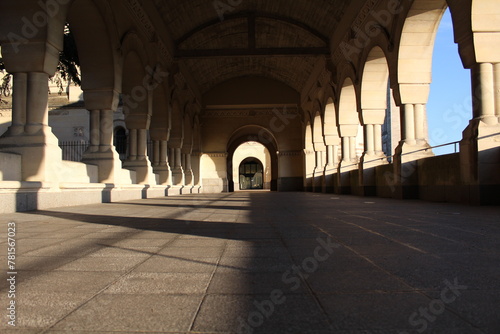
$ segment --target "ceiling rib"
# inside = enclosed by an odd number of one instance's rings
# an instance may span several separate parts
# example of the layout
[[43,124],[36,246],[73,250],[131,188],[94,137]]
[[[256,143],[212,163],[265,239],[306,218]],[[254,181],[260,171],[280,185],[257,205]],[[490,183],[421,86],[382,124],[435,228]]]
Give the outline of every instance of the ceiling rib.
[[[300,21],[287,17],[281,16],[274,14],[265,13],[257,12],[242,12],[226,16],[224,21],[220,21],[220,19],[215,19],[202,24],[198,26],[191,30],[175,41],[175,44],[177,48],[184,42],[194,35],[206,28],[220,24],[228,20],[232,20],[244,18],[248,19],[249,25],[249,33],[252,28],[255,32],[255,22],[257,18],[262,18],[284,22],[298,27],[306,31],[320,39],[326,46],[329,44],[329,39],[315,29],[304,23]],[[250,27],[251,24],[254,27]]]
[[295,57],[298,56],[305,57],[325,55],[330,55],[330,49],[326,47],[292,47],[288,48],[284,47],[285,48],[257,48],[235,49],[210,49],[202,50],[198,49],[186,50],[177,50],[176,53],[175,58],[179,60],[188,59],[205,58],[238,57],[279,56],[291,56]]

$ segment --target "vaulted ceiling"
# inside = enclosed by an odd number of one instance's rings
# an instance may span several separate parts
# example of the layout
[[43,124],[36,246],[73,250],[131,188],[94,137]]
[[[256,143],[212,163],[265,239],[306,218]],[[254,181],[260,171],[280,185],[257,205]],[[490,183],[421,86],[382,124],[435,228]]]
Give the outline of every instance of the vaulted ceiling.
[[346,10],[349,0],[230,0],[154,0],[155,5],[160,14],[175,45],[175,57],[187,67],[203,94],[218,84],[232,78],[247,75],[257,75],[279,80],[300,92],[307,81],[318,59],[329,53],[329,42]]

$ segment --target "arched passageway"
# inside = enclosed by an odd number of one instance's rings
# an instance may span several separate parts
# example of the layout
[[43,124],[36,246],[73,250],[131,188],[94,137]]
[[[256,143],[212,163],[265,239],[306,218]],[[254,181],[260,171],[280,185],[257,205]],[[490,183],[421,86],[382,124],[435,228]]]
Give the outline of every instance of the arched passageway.
[[[249,138],[256,138],[255,142],[259,144],[253,147],[253,149],[260,146],[265,148],[264,156],[268,156],[269,162],[266,162],[270,170],[270,174],[267,170],[262,170],[267,173],[265,176],[269,183],[268,188],[272,191],[277,191],[278,189],[278,151],[277,144],[272,134],[264,128],[254,126],[250,126],[238,130],[229,141],[227,150],[228,154],[226,159],[227,165],[228,192],[235,192],[235,179],[239,181],[239,170],[240,164],[233,166],[235,154],[242,145],[249,142]],[[238,171],[238,175],[234,175],[234,171]]]
[[[233,155],[233,179],[235,191],[242,188],[242,175],[241,165],[249,159],[251,161],[258,161],[258,163],[262,165],[260,169],[261,185],[261,189],[270,189],[272,172],[271,167],[271,156],[268,149],[263,145],[257,142],[250,141],[242,144],[236,149]],[[249,174],[252,172],[244,173],[245,174]],[[249,177],[252,175],[248,175],[245,177]],[[244,189],[249,187],[243,187]]]
[[239,164],[238,169],[239,190],[259,190],[264,189],[264,172],[265,174],[264,166],[260,160],[254,157],[249,157],[244,160]]

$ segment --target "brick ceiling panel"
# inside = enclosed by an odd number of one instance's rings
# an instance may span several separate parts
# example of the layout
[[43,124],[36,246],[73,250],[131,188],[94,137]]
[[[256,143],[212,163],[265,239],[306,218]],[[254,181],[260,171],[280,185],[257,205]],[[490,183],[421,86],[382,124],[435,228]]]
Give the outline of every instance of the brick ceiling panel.
[[[300,92],[306,83],[318,59],[328,53],[329,42],[347,8],[349,0],[244,0],[225,14],[221,21],[213,0],[153,0],[176,47],[177,60],[185,64],[201,92],[205,93],[219,83],[242,75],[260,75],[279,80]],[[226,0],[222,0],[218,3],[231,4]]]

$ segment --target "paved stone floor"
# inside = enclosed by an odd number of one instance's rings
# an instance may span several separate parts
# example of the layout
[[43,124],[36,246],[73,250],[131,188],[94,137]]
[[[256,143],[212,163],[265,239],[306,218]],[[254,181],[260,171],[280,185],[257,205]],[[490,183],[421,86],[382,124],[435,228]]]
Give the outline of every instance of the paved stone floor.
[[[500,207],[466,207],[455,205],[305,193],[240,192],[232,194],[185,196],[76,207],[7,215],[2,217],[1,260],[1,333],[310,333],[491,333],[500,334]],[[7,222],[16,224],[16,310],[16,328],[8,325],[7,242]]]

